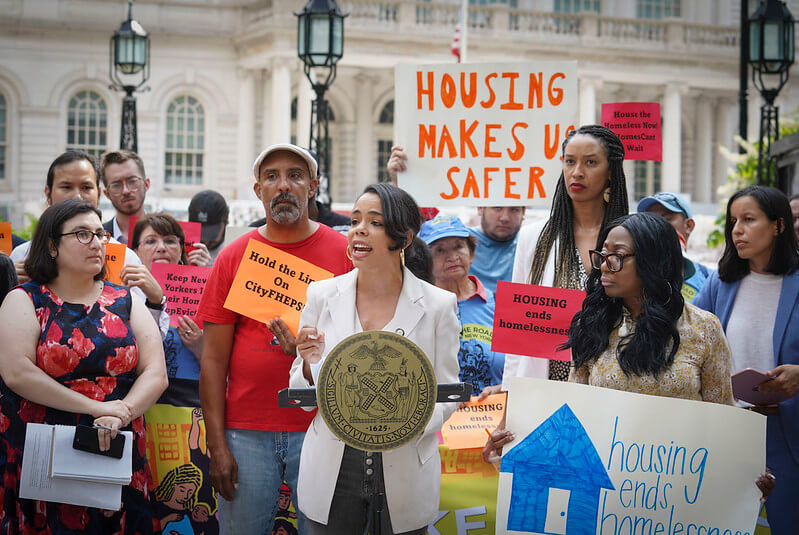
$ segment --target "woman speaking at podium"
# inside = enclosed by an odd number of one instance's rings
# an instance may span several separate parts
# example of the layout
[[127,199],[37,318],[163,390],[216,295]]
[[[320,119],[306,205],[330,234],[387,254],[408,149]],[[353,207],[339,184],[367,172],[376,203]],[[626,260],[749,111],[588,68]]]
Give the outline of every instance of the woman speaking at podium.
[[[290,387],[309,387],[315,384],[320,363],[341,340],[359,332],[380,330],[401,334],[419,346],[429,360],[439,383],[457,382],[459,334],[455,295],[418,279],[403,264],[404,252],[420,229],[421,221],[416,203],[406,192],[387,184],[376,184],[367,187],[354,205],[347,247],[355,268],[348,274],[311,284],[308,289],[306,306],[301,314],[297,345],[298,356],[292,365]],[[384,534],[424,534],[438,514],[440,475],[440,463],[436,433],[455,408],[455,403],[437,404],[430,420],[420,436],[395,449],[379,454],[353,448],[336,438],[318,413],[307,431],[301,456],[298,487],[298,508],[308,517],[308,534],[364,533],[366,529]],[[379,495],[386,495],[380,526],[368,526],[373,510],[381,506]]]

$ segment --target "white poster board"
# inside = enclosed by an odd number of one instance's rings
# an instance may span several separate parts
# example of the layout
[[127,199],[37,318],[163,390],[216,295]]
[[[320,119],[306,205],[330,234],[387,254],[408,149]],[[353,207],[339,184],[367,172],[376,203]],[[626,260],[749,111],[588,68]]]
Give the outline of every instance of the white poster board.
[[503,452],[497,507],[497,534],[538,533],[569,535],[686,534],[742,535],[754,532],[760,497],[755,481],[765,468],[766,417],[739,408],[710,403],[644,395],[584,385],[525,378],[510,379],[506,424],[516,438]]
[[398,65],[395,69],[395,123],[397,143],[404,147],[408,156],[407,171],[399,174],[398,185],[410,193],[421,206],[549,206],[561,168],[561,144],[569,130],[574,129],[578,120],[577,65],[574,61],[548,62],[436,65]]

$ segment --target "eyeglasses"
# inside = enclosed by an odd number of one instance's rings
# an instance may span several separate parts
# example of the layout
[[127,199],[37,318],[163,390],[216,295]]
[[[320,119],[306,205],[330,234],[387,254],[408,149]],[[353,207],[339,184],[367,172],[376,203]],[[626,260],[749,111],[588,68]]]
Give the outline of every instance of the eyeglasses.
[[163,237],[149,236],[140,242],[140,247],[147,249],[157,248],[158,242],[162,242],[166,248],[181,248],[181,241],[176,235],[168,235]]
[[130,191],[137,191],[139,190],[144,179],[137,177],[133,176],[128,178],[123,181],[114,182],[107,187],[107,190],[112,194],[117,195],[123,191],[123,187],[125,187]]
[[87,230],[79,230],[76,231],[60,234],[59,237],[70,235],[74,235],[79,242],[83,244],[90,244],[94,236],[97,237],[101,244],[105,244],[110,240],[110,235],[106,230],[101,230],[94,232]]
[[623,258],[635,256],[634,253],[627,254],[623,253],[605,253],[595,250],[590,250],[589,253],[592,268],[599,270],[603,263],[606,263],[610,272],[614,273],[623,269]]

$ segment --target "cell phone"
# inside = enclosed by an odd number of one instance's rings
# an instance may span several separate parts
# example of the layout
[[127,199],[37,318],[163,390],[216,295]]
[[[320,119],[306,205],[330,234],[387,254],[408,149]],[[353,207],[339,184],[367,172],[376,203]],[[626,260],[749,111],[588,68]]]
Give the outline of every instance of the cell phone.
[[100,451],[99,444],[98,429],[96,428],[84,425],[77,425],[73,441],[73,448],[79,450],[102,455],[118,459],[122,458],[125,441],[125,437],[122,433],[118,433],[116,437],[111,440],[109,449],[105,451]]

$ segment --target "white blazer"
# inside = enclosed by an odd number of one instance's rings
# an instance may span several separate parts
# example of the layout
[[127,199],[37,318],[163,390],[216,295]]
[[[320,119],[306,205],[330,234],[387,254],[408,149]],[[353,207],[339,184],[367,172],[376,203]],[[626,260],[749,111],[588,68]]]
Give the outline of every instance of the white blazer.
[[[439,510],[440,462],[436,433],[456,407],[456,403],[438,403],[430,421],[420,437],[396,449],[383,452],[384,475],[387,501],[394,533],[400,533],[421,528],[435,521]],[[403,286],[393,317],[383,330],[402,334],[418,345],[431,362],[438,383],[458,382],[459,325],[456,310],[457,302],[455,294],[436,287],[418,279],[405,267]],[[298,507],[308,518],[323,524],[327,523],[345,444],[333,435],[318,413],[306,433],[301,454],[298,485]],[[325,347],[322,359],[343,339],[362,330],[356,324],[356,285],[358,269],[348,273],[331,279],[311,283],[308,287],[306,305],[301,313],[300,326],[314,326],[325,335]],[[290,387],[311,387],[302,372],[302,359],[298,355],[291,368]]]

